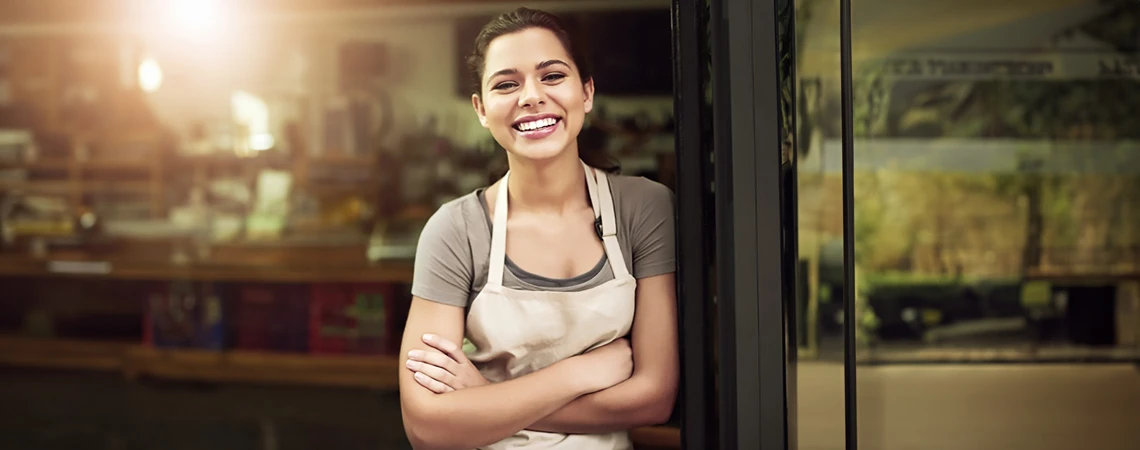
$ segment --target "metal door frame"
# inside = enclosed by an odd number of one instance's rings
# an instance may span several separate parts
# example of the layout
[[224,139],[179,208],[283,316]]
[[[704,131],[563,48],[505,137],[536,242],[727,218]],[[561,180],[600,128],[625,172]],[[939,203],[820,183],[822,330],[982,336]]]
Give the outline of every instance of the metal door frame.
[[[786,258],[796,259],[794,177],[794,156],[789,163],[780,152],[790,130],[781,128],[781,117],[795,109],[781,111],[779,62],[782,56],[795,56],[790,42],[781,48],[779,31],[794,25],[794,8],[789,7],[790,0],[708,0],[709,14],[705,24],[703,0],[673,0],[674,59],[679,261],[678,292],[683,365],[681,404],[683,449],[742,449],[783,450],[794,447],[795,380],[794,277],[787,277]],[[712,82],[712,105],[705,104],[705,81]],[[708,54],[711,53],[711,80],[705,80]],[[715,274],[707,273],[711,255],[715,260]],[[715,298],[707,299],[710,286],[716,289]],[[712,243],[703,239],[710,234],[716,234]],[[778,13],[780,5],[785,7],[783,18]]]

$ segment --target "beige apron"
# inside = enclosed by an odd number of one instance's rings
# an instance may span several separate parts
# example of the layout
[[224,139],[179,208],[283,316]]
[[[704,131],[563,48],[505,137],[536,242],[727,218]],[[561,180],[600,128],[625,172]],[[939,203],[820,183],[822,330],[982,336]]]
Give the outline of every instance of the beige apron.
[[[507,191],[509,172],[502,178],[495,205],[488,278],[485,286],[473,301],[467,314],[466,337],[476,348],[467,355],[489,381],[500,382],[536,371],[559,361],[604,345],[628,334],[634,317],[636,280],[630,275],[617,240],[613,201],[606,174],[583,164],[596,219],[600,216],[604,248],[615,279],[593,288],[578,292],[525,291],[503,287],[502,282],[505,260],[508,199]],[[510,449],[538,449],[629,450],[632,446],[626,431],[603,434],[562,434],[524,430],[514,436],[484,448],[489,450]]]

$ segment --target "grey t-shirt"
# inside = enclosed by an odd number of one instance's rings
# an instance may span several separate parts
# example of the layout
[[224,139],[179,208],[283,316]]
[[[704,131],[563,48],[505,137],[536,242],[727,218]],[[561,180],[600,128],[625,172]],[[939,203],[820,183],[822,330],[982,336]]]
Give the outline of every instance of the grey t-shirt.
[[[484,287],[488,274],[492,223],[483,194],[484,189],[480,189],[442,205],[427,222],[421,233],[416,251],[412,289],[412,295],[428,300],[465,308]],[[616,212],[617,238],[627,267],[636,279],[669,273],[675,270],[674,206],[673,193],[665,186],[645,178],[610,174],[608,178]],[[505,287],[523,290],[566,291],[581,291],[614,279],[608,258],[603,256],[596,266],[586,273],[567,279],[553,279],[526,272],[507,259],[503,282]]]

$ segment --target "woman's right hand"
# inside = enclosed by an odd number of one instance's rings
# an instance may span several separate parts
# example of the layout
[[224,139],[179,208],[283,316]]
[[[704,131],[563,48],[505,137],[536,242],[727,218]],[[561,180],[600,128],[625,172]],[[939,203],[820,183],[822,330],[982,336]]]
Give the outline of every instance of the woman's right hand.
[[585,353],[576,358],[580,360],[582,368],[583,378],[588,384],[591,392],[604,390],[627,380],[632,374],[633,367],[632,350],[629,341],[624,338],[620,338],[608,344]]

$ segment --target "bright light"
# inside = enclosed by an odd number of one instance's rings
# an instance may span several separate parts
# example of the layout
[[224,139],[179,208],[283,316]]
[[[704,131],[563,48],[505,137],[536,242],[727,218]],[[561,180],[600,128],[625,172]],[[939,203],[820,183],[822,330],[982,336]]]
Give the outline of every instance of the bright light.
[[252,152],[269,150],[273,147],[275,140],[270,132],[269,119],[269,108],[265,101],[259,97],[249,92],[238,90],[231,93],[231,105],[234,123],[242,130],[244,135],[236,145],[235,153],[239,155],[248,155]]
[[220,9],[217,0],[173,0],[173,7],[171,10],[175,19],[182,25],[192,31],[206,31],[218,24],[220,17]]
[[161,85],[163,80],[163,74],[161,69],[157,62],[153,58],[147,57],[140,64],[138,70],[138,82],[141,89],[146,92],[156,92]]
[[274,139],[272,135],[268,133],[260,133],[249,136],[249,141],[250,149],[257,151],[264,151],[273,148],[274,143]]

